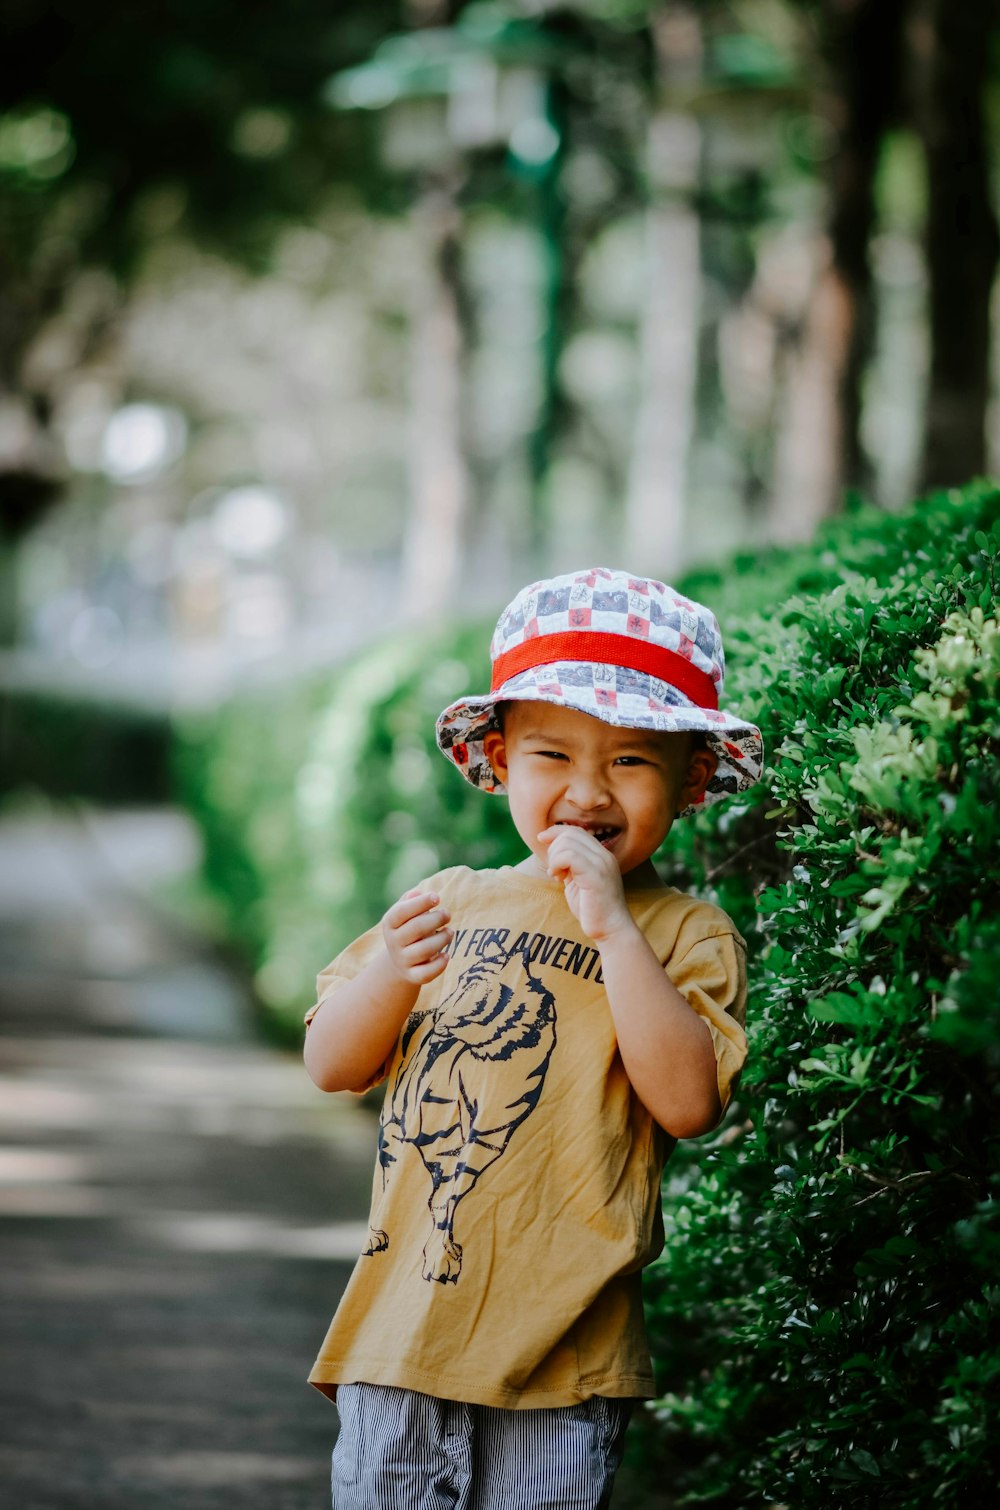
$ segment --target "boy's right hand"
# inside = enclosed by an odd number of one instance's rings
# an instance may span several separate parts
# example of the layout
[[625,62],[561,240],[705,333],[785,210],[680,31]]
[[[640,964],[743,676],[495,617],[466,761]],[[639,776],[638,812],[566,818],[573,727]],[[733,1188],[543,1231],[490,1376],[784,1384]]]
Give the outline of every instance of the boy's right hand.
[[440,904],[440,898],[434,893],[421,891],[415,888],[407,892],[387,911],[382,920],[383,937],[390,960],[399,977],[416,986],[426,984],[442,973],[446,967],[453,932],[449,926],[450,915]]

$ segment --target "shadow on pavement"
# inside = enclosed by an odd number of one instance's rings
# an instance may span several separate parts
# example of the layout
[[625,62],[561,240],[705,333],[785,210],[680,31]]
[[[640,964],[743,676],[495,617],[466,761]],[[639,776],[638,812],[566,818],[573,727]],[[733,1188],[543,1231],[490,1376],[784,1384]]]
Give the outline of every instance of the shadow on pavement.
[[311,1085],[298,1058],[259,1043],[242,989],[208,951],[148,902],[149,887],[197,863],[197,840],[183,815],[159,809],[80,818],[61,814],[12,816],[0,821],[0,1354],[0,1499],[20,1510],[230,1510],[312,1510],[329,1504],[328,1465],[336,1411],[304,1381],[364,1234],[376,1131],[371,1114],[349,1098],[324,1096]]

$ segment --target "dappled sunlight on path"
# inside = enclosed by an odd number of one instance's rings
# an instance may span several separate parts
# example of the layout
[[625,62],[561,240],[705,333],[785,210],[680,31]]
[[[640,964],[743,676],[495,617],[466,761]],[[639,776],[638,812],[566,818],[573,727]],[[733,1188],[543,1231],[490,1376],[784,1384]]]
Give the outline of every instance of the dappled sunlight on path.
[[364,1234],[376,1128],[370,1112],[351,1098],[324,1096],[311,1085],[297,1056],[259,1043],[242,989],[208,950],[156,904],[154,888],[196,862],[197,842],[181,815],[161,811],[89,818],[46,815],[0,820],[0,1345],[7,1365],[0,1381],[0,1480],[14,1503],[38,1510],[131,1510],[135,1505],[210,1510],[238,1502],[244,1510],[305,1510],[328,1502],[328,1462],[336,1413],[304,1380]]

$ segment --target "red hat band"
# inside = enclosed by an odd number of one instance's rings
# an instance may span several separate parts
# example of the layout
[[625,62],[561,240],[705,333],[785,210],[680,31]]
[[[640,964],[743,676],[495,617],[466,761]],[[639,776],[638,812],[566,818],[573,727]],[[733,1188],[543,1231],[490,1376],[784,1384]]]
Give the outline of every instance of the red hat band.
[[608,632],[578,630],[534,635],[498,657],[493,663],[491,691],[496,692],[511,678],[532,667],[560,662],[590,662],[624,667],[651,675],[679,690],[697,707],[709,709],[718,709],[718,690],[712,678],[676,651],[629,636]]

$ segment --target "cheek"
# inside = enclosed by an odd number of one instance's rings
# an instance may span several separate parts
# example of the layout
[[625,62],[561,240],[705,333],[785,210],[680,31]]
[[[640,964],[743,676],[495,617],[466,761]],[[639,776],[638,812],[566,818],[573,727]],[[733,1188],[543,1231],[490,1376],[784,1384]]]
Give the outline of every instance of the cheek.
[[650,770],[643,775],[643,779],[635,784],[633,795],[635,799],[651,812],[669,808],[674,792],[675,783],[662,773]]
[[519,807],[524,810],[533,810],[547,806],[551,799],[551,784],[536,775],[529,779],[521,781],[517,786],[515,797]]
[[559,794],[559,784],[551,772],[534,768],[527,770],[513,770],[512,780],[508,788],[508,797],[511,816],[523,837],[529,831],[532,840],[542,828],[547,825],[549,813]]
[[655,790],[649,793],[645,808],[646,823],[651,828],[667,829],[672,823],[678,811],[678,792],[672,788],[659,785]]

